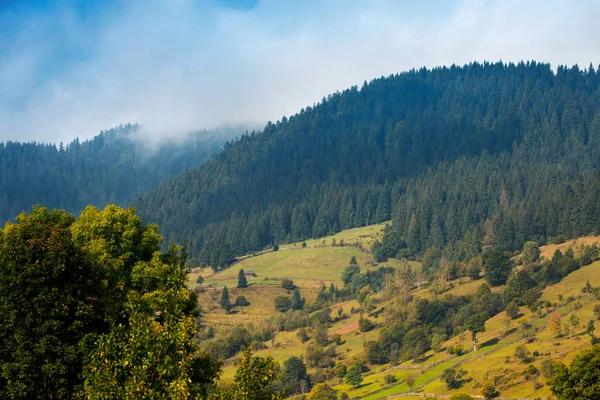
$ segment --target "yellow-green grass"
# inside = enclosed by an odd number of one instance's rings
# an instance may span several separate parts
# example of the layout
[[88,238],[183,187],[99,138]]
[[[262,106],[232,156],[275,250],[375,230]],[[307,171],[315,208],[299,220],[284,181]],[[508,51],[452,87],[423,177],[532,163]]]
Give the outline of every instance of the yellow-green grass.
[[[213,326],[234,326],[239,324],[252,323],[258,323],[277,313],[274,307],[275,298],[279,296],[288,296],[291,294],[279,285],[273,286],[254,285],[243,289],[239,289],[233,285],[228,287],[230,302],[234,303],[237,296],[244,296],[250,303],[250,305],[241,307],[234,307],[233,311],[229,313],[225,312],[220,306],[220,300],[222,292],[222,288],[209,288],[202,290],[199,294],[199,302],[203,311],[203,322]],[[313,301],[317,296],[319,289],[305,287],[301,289],[301,295],[308,301]]]
[[565,299],[571,296],[576,296],[581,294],[581,290],[585,285],[588,280],[592,286],[600,286],[600,261],[583,267],[578,270],[573,272],[564,278],[557,284],[549,286],[543,291],[542,300],[553,302],[558,302],[558,297],[560,293]]
[[[355,243],[360,243],[365,249],[369,249],[376,240],[382,241],[383,235],[383,231],[387,223],[391,225],[391,221],[386,223],[371,225],[358,228],[348,229],[326,237],[315,239],[310,239],[305,241],[307,247],[332,246],[334,238],[337,245],[339,245],[342,240],[345,245],[351,245]],[[301,242],[281,246],[282,249],[298,248],[302,246]]]
[[541,256],[547,259],[551,258],[556,250],[560,250],[564,253],[568,248],[572,248],[577,253],[578,248],[585,245],[591,245],[595,244],[600,245],[600,236],[587,236],[569,240],[559,244],[551,244],[540,247],[540,252]]
[[306,279],[330,282],[340,282],[343,269],[348,265],[351,258],[356,256],[358,263],[366,270],[372,261],[371,254],[360,250],[352,246],[342,247],[324,247],[296,249],[265,253],[257,256],[247,258],[222,271],[207,279],[207,284],[222,279],[231,279],[241,269],[252,271],[258,276],[250,282],[258,280],[291,278],[296,279]]

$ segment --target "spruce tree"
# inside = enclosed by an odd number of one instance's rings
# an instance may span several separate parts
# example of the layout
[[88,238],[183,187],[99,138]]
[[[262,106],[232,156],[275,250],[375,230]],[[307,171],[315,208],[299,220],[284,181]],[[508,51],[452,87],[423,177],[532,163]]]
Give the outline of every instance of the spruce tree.
[[301,298],[300,292],[298,288],[295,288],[293,292],[292,293],[291,302],[291,306],[292,310],[299,310],[303,309],[305,301],[305,300]]
[[238,276],[238,282],[237,287],[240,288],[247,288],[248,285],[246,276],[243,269],[240,269]]
[[221,297],[220,301],[220,305],[225,311],[229,311],[231,308],[230,300],[228,290],[226,286],[224,286]]

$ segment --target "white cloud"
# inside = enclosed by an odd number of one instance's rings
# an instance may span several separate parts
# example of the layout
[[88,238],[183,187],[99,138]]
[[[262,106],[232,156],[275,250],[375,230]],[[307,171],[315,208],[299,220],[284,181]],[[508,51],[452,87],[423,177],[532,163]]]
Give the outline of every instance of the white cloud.
[[12,45],[0,45],[0,125],[0,140],[67,141],[76,136],[87,137],[120,123],[140,122],[155,136],[168,136],[199,128],[209,128],[224,124],[259,124],[291,114],[331,93],[373,78],[425,65],[429,67],[474,61],[514,61],[534,59],[555,65],[579,63],[582,67],[600,62],[600,45],[595,18],[600,10],[600,3],[593,1],[566,2],[556,1],[464,1],[450,5],[444,1],[423,6],[407,1],[309,1],[287,2],[263,0],[250,10],[224,8],[213,3],[192,1],[130,1],[106,8],[101,16],[91,21],[64,7],[50,12],[27,14],[27,21],[12,33]]

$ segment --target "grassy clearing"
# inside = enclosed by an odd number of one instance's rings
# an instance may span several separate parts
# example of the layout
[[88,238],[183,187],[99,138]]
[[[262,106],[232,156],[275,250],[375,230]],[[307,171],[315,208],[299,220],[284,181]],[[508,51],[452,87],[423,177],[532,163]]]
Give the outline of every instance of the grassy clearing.
[[559,244],[551,244],[540,247],[540,252],[542,257],[546,259],[550,259],[553,255],[556,250],[562,251],[563,253],[570,247],[574,249],[577,253],[577,248],[583,245],[590,245],[595,244],[600,245],[600,236],[586,236],[575,239],[569,240]]
[[240,268],[254,271],[258,277],[250,279],[251,282],[266,279],[281,279],[285,278],[314,280],[339,283],[342,270],[348,265],[351,258],[356,257],[360,265],[364,268],[371,264],[372,260],[371,254],[360,250],[352,246],[342,247],[323,247],[283,250],[276,252],[265,253],[255,257],[249,257],[235,264],[230,268],[220,272],[208,279],[207,284],[236,277]]

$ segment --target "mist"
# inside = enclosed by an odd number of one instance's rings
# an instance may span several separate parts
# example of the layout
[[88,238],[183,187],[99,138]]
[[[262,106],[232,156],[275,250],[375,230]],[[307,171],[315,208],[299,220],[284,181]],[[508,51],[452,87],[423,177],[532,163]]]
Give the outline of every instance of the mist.
[[0,141],[10,140],[56,142],[89,137],[119,124],[139,123],[150,140],[159,141],[199,129],[212,129],[223,126],[260,126],[318,102],[328,94],[374,78],[424,66],[431,67],[480,61],[506,61],[534,60],[559,65],[599,66],[600,54],[596,17],[600,12],[600,3],[593,1],[441,1],[418,5],[411,1],[276,1],[111,0],[86,2],[56,1],[39,6],[31,2],[7,2],[0,9]]

